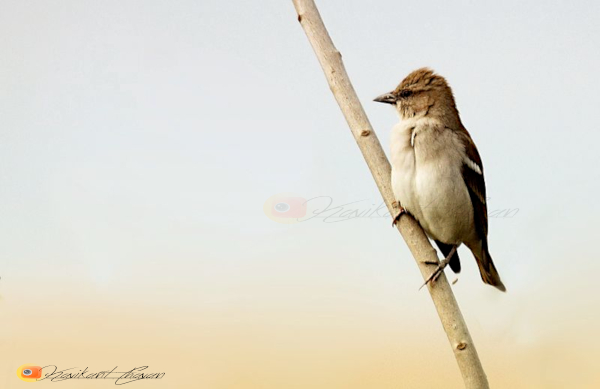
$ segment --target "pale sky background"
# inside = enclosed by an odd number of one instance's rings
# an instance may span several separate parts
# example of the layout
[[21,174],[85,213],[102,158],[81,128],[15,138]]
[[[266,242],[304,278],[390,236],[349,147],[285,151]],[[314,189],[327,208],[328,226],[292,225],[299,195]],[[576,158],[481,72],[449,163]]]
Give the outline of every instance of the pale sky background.
[[[87,368],[92,371],[149,365],[152,372],[167,372],[162,381],[134,383],[141,388],[402,388],[461,387],[461,377],[427,291],[417,291],[422,279],[407,248],[387,218],[358,218],[331,224],[318,218],[295,224],[277,224],[262,212],[266,199],[283,192],[306,198],[330,196],[335,206],[353,202],[358,209],[376,207],[382,200],[328,87],[290,1],[0,1],[0,387],[22,387],[15,373],[22,363]],[[481,2],[329,1],[317,3],[366,111],[386,151],[390,129],[397,120],[393,110],[371,100],[390,90],[413,69],[428,65],[447,78],[453,88],[462,118],[477,144],[485,164],[490,210],[519,210],[510,217],[490,218],[490,249],[508,291],[505,295],[482,283],[470,252],[460,249],[464,268],[454,289],[493,388],[598,388],[600,316],[598,241],[600,170],[597,117],[600,110],[600,2]],[[67,382],[58,385],[74,388],[103,387],[111,382]]]

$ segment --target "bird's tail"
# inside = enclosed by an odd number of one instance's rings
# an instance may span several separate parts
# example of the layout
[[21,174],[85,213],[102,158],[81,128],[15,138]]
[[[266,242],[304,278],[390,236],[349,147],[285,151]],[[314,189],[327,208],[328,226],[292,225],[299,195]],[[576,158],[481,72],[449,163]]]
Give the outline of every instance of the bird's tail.
[[483,282],[490,285],[494,286],[501,291],[505,292],[507,290],[501,280],[487,247],[483,247],[483,250],[480,251],[481,255],[475,255],[476,260],[478,265]]

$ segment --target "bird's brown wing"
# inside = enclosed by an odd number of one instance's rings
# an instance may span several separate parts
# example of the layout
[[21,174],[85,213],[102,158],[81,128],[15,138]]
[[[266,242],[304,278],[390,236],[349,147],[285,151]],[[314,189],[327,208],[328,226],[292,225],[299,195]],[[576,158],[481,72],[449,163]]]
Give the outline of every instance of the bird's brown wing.
[[465,147],[466,157],[462,167],[462,175],[465,183],[468,189],[473,206],[475,223],[478,234],[483,241],[487,244],[488,223],[486,199],[486,190],[484,178],[482,161],[477,149],[472,139],[467,131],[463,127],[462,131],[458,131],[459,136]]
[[476,231],[478,236],[481,240],[481,245],[479,249],[470,247],[476,259],[482,279],[486,283],[494,286],[503,291],[507,291],[501,280],[488,249],[487,237],[488,227],[488,222],[486,200],[486,191],[484,178],[482,161],[475,145],[467,130],[463,128],[457,132],[465,148],[465,157],[462,168],[462,175],[470,196],[474,211],[474,218]]

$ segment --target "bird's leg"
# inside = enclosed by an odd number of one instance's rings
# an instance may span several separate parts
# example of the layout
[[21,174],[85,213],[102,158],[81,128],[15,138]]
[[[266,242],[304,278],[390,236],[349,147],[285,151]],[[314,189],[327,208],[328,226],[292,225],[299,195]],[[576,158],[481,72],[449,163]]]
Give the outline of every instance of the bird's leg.
[[449,263],[452,257],[455,253],[457,249],[456,245],[452,247],[452,248],[448,255],[443,260],[438,263],[436,262],[426,261],[423,263],[430,264],[434,264],[432,265],[438,264],[438,266],[434,272],[429,276],[425,282],[419,289],[420,289],[428,283],[430,282],[434,283],[439,277],[442,273],[444,269]]
[[392,227],[395,227],[401,216],[406,213],[405,209],[401,206],[400,206],[398,202],[394,202],[393,205],[397,205],[399,207],[399,211],[397,215],[394,218],[392,222]]

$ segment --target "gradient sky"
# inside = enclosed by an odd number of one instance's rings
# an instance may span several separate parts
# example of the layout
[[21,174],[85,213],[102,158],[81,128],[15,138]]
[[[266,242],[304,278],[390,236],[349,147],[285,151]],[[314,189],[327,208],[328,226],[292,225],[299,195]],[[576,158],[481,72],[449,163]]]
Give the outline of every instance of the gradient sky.
[[[21,387],[14,371],[24,363],[89,366],[91,370],[149,364],[156,371],[166,371],[164,381],[137,383],[145,387],[200,388],[461,388],[461,378],[427,291],[417,291],[422,278],[407,248],[387,218],[358,218],[331,223],[318,218],[292,224],[275,223],[264,214],[263,203],[275,194],[288,193],[307,199],[323,196],[361,210],[377,206],[382,200],[328,87],[290,1],[14,1],[2,0],[0,16],[0,337],[0,387]],[[490,218],[490,249],[508,291],[505,295],[481,283],[472,255],[461,247],[463,270],[454,289],[493,387],[519,388],[598,387],[600,296],[596,291],[600,258],[593,244],[598,238],[600,163],[598,148],[600,3],[591,1],[417,2],[318,1],[321,13],[368,115],[386,151],[396,116],[391,108],[372,102],[373,97],[393,89],[406,74],[422,65],[432,67],[451,83],[463,121],[477,144],[485,165],[490,211],[511,210],[510,216]],[[72,387],[99,387],[100,383],[70,383]]]

